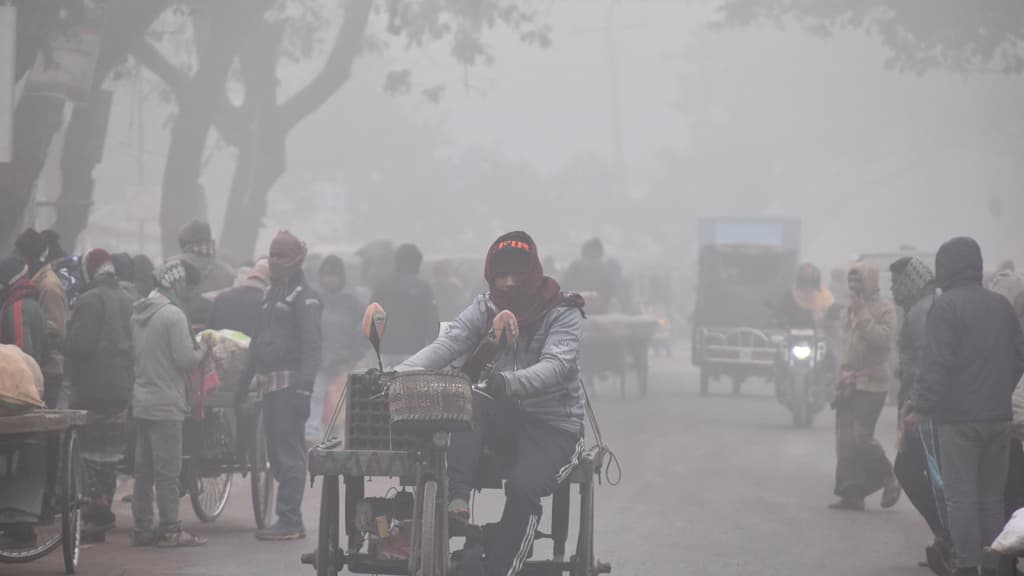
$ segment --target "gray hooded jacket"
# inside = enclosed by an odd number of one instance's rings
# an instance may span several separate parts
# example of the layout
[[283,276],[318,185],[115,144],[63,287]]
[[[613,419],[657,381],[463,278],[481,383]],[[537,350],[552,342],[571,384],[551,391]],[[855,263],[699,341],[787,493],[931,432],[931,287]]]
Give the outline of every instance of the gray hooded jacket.
[[[578,308],[562,306],[549,311],[533,333],[522,332],[515,359],[511,348],[501,351],[495,361],[495,370],[501,373],[508,383],[508,396],[530,415],[557,428],[579,435],[583,435],[584,421],[584,401],[581,376],[577,357],[582,330],[583,314]],[[494,331],[489,321],[498,311],[486,295],[481,295],[453,321],[446,333],[415,355],[397,367],[397,371],[446,368],[473,353],[481,341]]]
[[135,356],[135,381],[132,400],[133,417],[147,420],[182,421],[189,412],[187,389],[189,382],[188,372],[198,366],[204,352],[193,345],[192,337],[185,314],[166,297],[157,290],[148,297],[135,303],[132,319],[132,333]]

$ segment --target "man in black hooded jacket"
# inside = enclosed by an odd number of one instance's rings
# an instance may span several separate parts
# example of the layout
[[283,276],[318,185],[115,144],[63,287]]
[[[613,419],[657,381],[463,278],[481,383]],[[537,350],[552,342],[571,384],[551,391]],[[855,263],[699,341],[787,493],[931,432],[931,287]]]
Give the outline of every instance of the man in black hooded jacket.
[[946,242],[936,255],[936,283],[943,293],[936,298],[927,318],[925,343],[919,379],[913,390],[905,423],[908,430],[913,430],[927,417],[931,417],[938,428],[943,480],[947,502],[949,528],[954,545],[958,575],[998,574],[999,558],[982,553],[1001,531],[1004,521],[1004,493],[1008,471],[1012,413],[1011,395],[1024,370],[1024,337],[1011,305],[1005,298],[982,287],[983,261],[980,247],[974,239],[960,237]]

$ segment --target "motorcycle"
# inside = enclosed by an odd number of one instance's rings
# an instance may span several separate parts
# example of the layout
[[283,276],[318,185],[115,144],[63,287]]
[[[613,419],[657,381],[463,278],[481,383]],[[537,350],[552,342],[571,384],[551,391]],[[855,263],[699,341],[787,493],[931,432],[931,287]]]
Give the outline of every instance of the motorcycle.
[[793,427],[802,429],[811,428],[814,418],[828,403],[831,395],[829,389],[831,380],[828,376],[830,363],[829,348],[827,339],[814,330],[800,329],[789,329],[780,341],[779,353],[777,357],[775,385],[777,398],[791,412]]

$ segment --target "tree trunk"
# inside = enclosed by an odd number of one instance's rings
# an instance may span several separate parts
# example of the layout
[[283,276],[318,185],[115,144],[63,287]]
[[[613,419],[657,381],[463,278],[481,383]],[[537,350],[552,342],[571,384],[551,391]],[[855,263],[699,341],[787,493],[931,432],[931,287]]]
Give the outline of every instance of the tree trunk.
[[[192,218],[205,217],[205,198],[199,181],[206,142],[215,115],[221,113],[229,70],[246,36],[253,25],[261,19],[265,5],[249,0],[203,4],[209,11],[199,12],[200,16],[209,19],[206,27],[197,25],[198,71],[181,93],[177,93],[178,115],[174,123],[162,184],[160,224],[162,249],[165,257],[178,253],[177,233]],[[200,35],[199,30],[208,30],[208,35]]]
[[95,167],[101,162],[111,105],[112,92],[105,90],[93,91],[89,104],[75,106],[66,132],[61,160],[62,178],[62,191],[56,203],[56,220],[53,227],[59,234],[66,249],[73,251],[80,235],[87,225],[91,208],[95,183],[92,173]]
[[45,164],[52,139],[63,123],[64,99],[59,97],[36,95],[24,95],[15,107],[13,131],[13,163],[0,163],[0,253],[8,253],[13,246],[14,240],[22,230],[24,214],[31,200],[36,182]]
[[[247,161],[256,162],[242,173],[241,151],[220,243],[221,250],[238,258],[244,258],[255,254],[257,241],[266,214],[267,202],[270,191],[287,168],[287,139],[293,128],[318,109],[349,80],[355,59],[361,50],[373,4],[372,0],[353,0],[347,7],[333,46],[321,70],[311,82],[287,101],[276,107],[273,86],[267,84],[266,69],[256,69],[246,74],[247,99],[251,93],[260,99],[253,105],[255,123]],[[273,31],[268,28],[254,36],[264,48],[274,41]],[[261,61],[258,50],[248,54],[255,63]],[[248,181],[248,190],[239,185]],[[270,94],[269,109],[264,110]],[[268,64],[276,66],[272,59]]]
[[168,4],[168,0],[108,0],[106,10],[108,15],[103,21],[101,47],[88,104],[74,106],[64,143],[61,160],[62,176],[62,190],[56,204],[56,221],[53,227],[60,235],[67,249],[73,250],[80,235],[87,226],[93,198],[94,183],[92,172],[102,159],[113,93],[102,89],[108,75],[126,56],[130,48],[144,39],[145,32]]

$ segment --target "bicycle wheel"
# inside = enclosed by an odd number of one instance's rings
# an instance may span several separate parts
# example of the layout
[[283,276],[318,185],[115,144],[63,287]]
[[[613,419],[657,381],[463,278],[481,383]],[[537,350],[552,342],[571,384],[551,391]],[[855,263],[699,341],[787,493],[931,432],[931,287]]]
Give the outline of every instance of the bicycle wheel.
[[82,488],[81,471],[81,462],[76,430],[72,429],[66,432],[63,475],[62,544],[64,565],[67,574],[74,574],[78,565],[81,524],[80,517],[81,492]]
[[[47,555],[59,547],[62,541],[62,518],[59,509],[50,522],[44,525],[33,525],[29,524],[3,527],[0,531],[0,563],[25,563],[37,560]],[[54,448],[63,448],[62,444],[54,447],[48,438],[45,442],[33,438],[17,450],[22,452],[39,451],[44,454],[49,453]],[[55,459],[58,463],[57,467],[61,466],[63,452],[56,452]]]
[[249,455],[251,494],[254,516],[257,528],[261,530],[269,526],[272,518],[274,483],[270,469],[266,439],[263,427],[262,413],[258,413],[255,417],[254,435],[250,444]]
[[197,474],[194,480],[190,483],[189,494],[192,507],[197,517],[204,523],[214,522],[222,513],[226,506],[231,490],[233,473],[227,473],[214,477],[202,477]]
[[420,570],[416,573],[420,576],[440,576],[441,572],[438,562],[437,545],[439,536],[437,518],[437,481],[429,480],[424,483],[421,496],[422,516],[422,527],[420,533],[420,552],[419,556],[420,562]]

